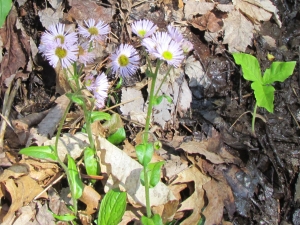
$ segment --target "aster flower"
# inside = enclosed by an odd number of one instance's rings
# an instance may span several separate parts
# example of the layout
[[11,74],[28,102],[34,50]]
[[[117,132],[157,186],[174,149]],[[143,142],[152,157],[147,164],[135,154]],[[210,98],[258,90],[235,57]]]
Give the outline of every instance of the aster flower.
[[84,27],[79,25],[79,29],[78,30],[81,35],[86,38],[90,38],[90,41],[96,40],[99,41],[104,41],[107,37],[110,31],[110,29],[109,25],[104,22],[100,20],[96,25],[96,23],[94,19],[89,19],[88,21],[84,21],[87,28]]
[[168,33],[174,41],[179,43],[180,42],[183,40],[183,36],[177,28],[170,25],[167,26]]
[[186,54],[192,50],[193,50],[193,45],[190,41],[183,39],[183,41],[181,43],[181,47],[184,53],[185,54]]
[[95,106],[96,104],[97,108],[103,108],[105,105],[105,100],[107,97],[107,93],[109,85],[108,82],[106,75],[103,73],[99,75],[98,75],[94,82],[92,83],[91,88],[94,95],[96,101],[95,102]]
[[88,63],[92,63],[95,57],[95,55],[93,51],[89,51],[89,46],[90,46],[88,42],[85,42],[78,46],[78,61],[83,64],[86,65]]
[[68,68],[71,64],[77,60],[77,54],[78,48],[76,45],[68,46],[68,48],[60,46],[61,45],[57,44],[51,47],[47,48],[43,54],[47,59],[48,60],[50,65],[55,68],[58,62],[59,61],[60,61],[63,68]]
[[121,44],[117,50],[111,56],[110,55],[112,72],[119,72],[121,76],[128,76],[132,75],[136,72],[139,67],[139,62],[140,58],[137,52],[133,47],[133,46],[126,44]]
[[168,34],[169,33],[163,32],[156,32],[151,38],[147,38],[143,39],[142,44],[142,45],[146,47],[146,48],[150,54],[154,53],[156,50],[157,45],[165,43],[170,43],[172,39]]
[[85,77],[84,82],[85,87],[90,91],[93,91],[94,87],[93,83],[95,82],[95,79],[93,74],[89,74],[89,75]]
[[152,52],[153,55],[158,58],[165,61],[170,65],[175,66],[173,67],[178,67],[179,65],[182,61],[184,57],[183,52],[181,48],[180,44],[172,40],[169,39],[171,38],[163,34],[161,35],[156,36],[157,43],[156,50]]
[[65,25],[60,23],[56,24],[58,25],[53,25],[49,26],[48,31],[45,31],[41,38],[41,44],[39,47],[40,52],[44,52],[50,47],[54,45],[57,46],[57,45],[61,47],[66,48],[71,45],[74,45],[77,41],[77,34],[74,32],[69,33],[69,34],[64,31],[65,29]]
[[157,27],[152,21],[145,19],[146,20],[141,20],[134,22],[131,26],[133,34],[134,33],[138,36],[142,38],[145,38],[150,36],[156,31]]

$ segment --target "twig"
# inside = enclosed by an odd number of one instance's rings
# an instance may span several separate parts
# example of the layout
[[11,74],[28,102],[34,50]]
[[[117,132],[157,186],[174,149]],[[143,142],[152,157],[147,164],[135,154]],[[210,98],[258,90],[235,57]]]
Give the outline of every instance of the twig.
[[3,120],[2,121],[0,129],[0,153],[3,152],[3,141],[6,128],[7,124],[6,121],[10,113],[12,104],[15,97],[16,93],[19,88],[21,83],[21,79],[17,79],[17,80],[15,83],[14,87],[11,92],[10,90],[11,90],[12,81],[10,84],[5,93],[4,101],[3,104],[3,108],[2,113],[4,118],[6,118],[6,120],[5,119]]

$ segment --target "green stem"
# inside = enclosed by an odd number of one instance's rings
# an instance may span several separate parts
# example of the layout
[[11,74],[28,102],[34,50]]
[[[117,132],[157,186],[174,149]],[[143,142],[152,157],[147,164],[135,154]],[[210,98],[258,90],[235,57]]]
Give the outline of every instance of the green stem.
[[160,84],[159,88],[157,90],[155,95],[153,96],[157,97],[158,93],[166,79],[169,74],[171,69],[172,69],[171,65],[164,77],[161,83]]
[[255,123],[256,113],[257,107],[257,103],[255,103],[254,110],[253,110],[252,125],[252,132],[255,136]]
[[91,118],[90,113],[87,109],[85,102],[84,102],[82,106],[83,107],[84,115],[86,123],[86,129],[88,136],[90,144],[90,148],[94,149],[94,141],[92,132],[91,127]]
[[[158,60],[157,63],[155,71],[152,77],[152,79],[150,91],[149,101],[147,113],[146,121],[143,139],[143,143],[146,144],[148,143],[149,130],[151,118],[153,103],[155,85],[157,77],[158,72],[161,62],[162,61]],[[148,175],[147,174],[148,172],[146,167],[143,168],[145,187],[146,206],[147,216],[149,218],[151,218],[151,212],[150,199]]]
[[68,112],[72,104],[72,103],[71,99],[59,124],[58,130],[56,136],[55,144],[54,149],[54,153],[57,158],[57,161],[61,167],[62,167],[65,172],[67,176],[68,182],[70,184],[70,188],[72,195],[73,204],[75,216],[77,213],[77,199],[73,196],[75,196],[73,188],[73,186],[71,183],[69,178],[70,176],[68,169],[68,168],[59,157],[58,154],[58,141],[61,134],[61,131],[65,120]]

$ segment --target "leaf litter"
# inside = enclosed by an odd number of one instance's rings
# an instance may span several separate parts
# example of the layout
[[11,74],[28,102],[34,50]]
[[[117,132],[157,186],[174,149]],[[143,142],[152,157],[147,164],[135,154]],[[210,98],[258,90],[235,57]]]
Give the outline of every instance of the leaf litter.
[[[278,18],[300,21],[296,9],[290,16],[283,13],[283,6],[267,1],[249,1],[235,0],[222,3],[199,1],[180,1],[176,3],[169,1],[159,1],[153,5],[148,2],[135,3],[130,1],[110,1],[105,6],[92,1],[67,1],[69,9],[59,1],[51,0],[49,5],[28,1],[18,1],[19,6],[13,8],[6,21],[5,27],[0,29],[2,52],[2,58],[0,66],[2,83],[13,74],[19,71],[24,83],[27,82],[28,76],[37,58],[35,45],[38,41],[38,32],[44,31],[38,24],[47,27],[55,20],[63,20],[70,24],[70,29],[75,29],[75,24],[94,16],[115,25],[109,47],[99,46],[99,58],[103,58],[111,49],[114,44],[128,40],[128,24],[132,18],[144,18],[185,26],[184,33],[194,44],[195,51],[187,60],[185,68],[172,71],[160,93],[172,96],[173,104],[169,103],[164,99],[162,104],[154,108],[156,112],[151,123],[160,125],[152,130],[164,145],[156,158],[166,160],[159,189],[151,192],[153,211],[159,213],[165,222],[176,219],[181,224],[198,224],[199,220],[206,224],[231,224],[232,220],[237,224],[263,223],[276,224],[280,221],[298,223],[297,210],[298,199],[293,200],[293,186],[298,175],[299,153],[297,146],[299,141],[297,127],[291,114],[297,114],[298,96],[297,78],[293,78],[286,84],[280,84],[281,88],[275,101],[278,111],[272,115],[261,112],[267,118],[268,124],[258,122],[259,138],[253,138],[249,133],[249,117],[238,117],[251,106],[247,84],[237,76],[237,70],[228,59],[229,54],[238,51],[258,54],[260,60],[268,67],[266,53],[272,52],[277,60],[293,60],[298,53],[287,54],[297,46],[297,28],[291,37],[264,30],[268,21],[279,31],[281,27],[292,26]],[[102,182],[104,192],[99,192],[87,185],[81,200],[87,207],[82,207],[81,223],[90,224],[103,194],[115,186],[127,191],[129,205],[121,223],[126,224],[138,220],[137,214],[141,215],[144,211],[143,192],[139,186],[139,168],[131,148],[135,140],[127,137],[123,151],[103,139],[112,130],[125,126],[134,138],[140,130],[139,125],[144,123],[148,83],[143,83],[141,88],[127,87],[122,88],[120,112],[124,123],[103,126],[99,122],[94,128],[94,133],[99,135],[99,149],[98,154],[101,159],[102,172],[107,176]],[[61,199],[63,191],[59,192],[50,187],[59,170],[56,164],[24,158],[20,161],[6,145],[6,151],[1,160],[1,165],[4,169],[1,175],[1,197],[4,201],[1,212],[1,224],[21,224],[33,220],[40,224],[53,224],[54,218],[47,212],[48,206],[56,214],[67,214],[66,204]],[[47,139],[52,138],[67,102],[62,100],[68,88],[61,81],[54,88],[62,95],[54,107],[41,113],[33,112],[34,123],[23,123],[26,117],[18,115],[13,117],[14,131],[21,143],[43,145]],[[74,157],[80,159],[84,146],[88,141],[85,135],[78,133],[71,135],[65,133],[60,140],[60,150],[67,152],[74,152],[74,146],[79,146]],[[79,113],[70,115],[79,131],[82,126]],[[42,201],[33,202],[34,198],[41,193],[40,198],[48,199],[48,204]],[[18,14],[24,4],[25,14]],[[34,18],[40,23],[27,23]],[[61,79],[62,75],[57,69],[57,78]],[[56,195],[56,200],[50,205],[52,197]],[[24,185],[32,187],[32,190],[24,189]],[[69,190],[61,189],[68,195]],[[205,38],[208,44],[202,44]],[[131,152],[130,157],[124,152]],[[98,61],[97,67],[103,65]],[[48,185],[50,189],[43,191]],[[235,121],[235,126],[230,128]]]

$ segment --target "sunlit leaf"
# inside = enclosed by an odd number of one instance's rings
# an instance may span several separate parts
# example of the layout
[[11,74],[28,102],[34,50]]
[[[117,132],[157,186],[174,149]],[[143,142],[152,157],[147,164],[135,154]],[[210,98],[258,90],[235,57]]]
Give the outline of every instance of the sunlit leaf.
[[154,151],[153,144],[151,143],[147,143],[145,144],[140,144],[135,147],[138,160],[143,166],[147,166],[150,161],[151,161]]
[[53,146],[29,146],[31,147],[24,148],[19,151],[20,154],[23,154],[34,158],[45,159],[51,159],[56,161],[57,160],[57,156],[54,153]]
[[100,208],[98,213],[98,217],[97,224],[100,225],[117,225],[121,220],[125,212],[126,206],[126,192],[122,192],[118,190],[110,190],[104,197],[101,203]]
[[143,225],[163,225],[163,223],[162,219],[159,214],[157,214],[153,215],[151,218],[145,217],[147,216],[142,216],[141,221]]
[[[156,186],[160,180],[161,176],[161,168],[164,163],[164,161],[160,161],[160,162],[153,163],[149,163],[147,166],[147,173],[149,185],[150,188],[152,188]],[[143,170],[141,173],[141,177],[140,177],[142,185],[145,186],[144,175]]]
[[263,84],[271,84],[276,81],[282,82],[290,76],[292,75],[296,64],[296,61],[291,61],[289,62],[274,62],[272,63],[270,68],[266,69],[266,70],[263,77]]
[[[100,166],[98,161],[96,157],[96,153],[95,149],[94,149],[87,147],[84,151],[84,162],[86,171],[88,175],[96,175],[100,174]],[[94,181],[96,180],[91,180],[92,183],[96,182]]]
[[69,180],[70,184],[69,182],[70,187],[71,185],[70,189],[73,190],[74,198],[78,199],[81,197],[83,190],[84,186],[79,176],[79,175],[74,159],[68,155],[67,154],[68,158],[68,164]]
[[120,128],[113,134],[108,137],[107,140],[113,144],[118,145],[116,144],[120,144],[123,140],[124,141],[126,137],[126,133],[124,128],[122,128],[124,127]]
[[110,114],[100,111],[92,111],[91,114],[91,121],[92,123],[96,121],[106,120],[110,120],[111,118]]
[[2,27],[5,21],[6,17],[10,11],[12,6],[12,0],[1,0],[0,3],[0,28]]

